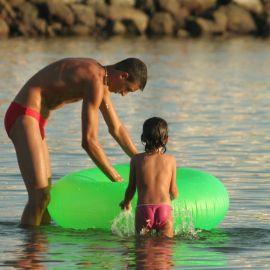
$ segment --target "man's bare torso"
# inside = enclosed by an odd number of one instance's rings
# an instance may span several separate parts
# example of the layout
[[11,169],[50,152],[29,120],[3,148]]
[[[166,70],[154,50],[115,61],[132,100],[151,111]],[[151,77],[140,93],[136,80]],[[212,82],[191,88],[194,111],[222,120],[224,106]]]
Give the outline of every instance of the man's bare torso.
[[66,58],[49,65],[39,71],[29,79],[15,98],[15,101],[25,106],[40,112],[44,118],[48,118],[51,110],[57,109],[68,103],[76,102],[82,99],[85,91],[91,91],[91,84],[94,79],[103,79],[104,69],[99,63],[92,59],[82,58]]

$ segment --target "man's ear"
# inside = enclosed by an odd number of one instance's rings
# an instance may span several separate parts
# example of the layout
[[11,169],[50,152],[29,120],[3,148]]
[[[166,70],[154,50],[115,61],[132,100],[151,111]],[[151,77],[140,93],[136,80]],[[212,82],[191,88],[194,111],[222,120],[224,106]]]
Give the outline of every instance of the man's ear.
[[129,77],[129,74],[126,72],[122,71],[120,75],[121,80],[122,79],[126,79],[125,80]]

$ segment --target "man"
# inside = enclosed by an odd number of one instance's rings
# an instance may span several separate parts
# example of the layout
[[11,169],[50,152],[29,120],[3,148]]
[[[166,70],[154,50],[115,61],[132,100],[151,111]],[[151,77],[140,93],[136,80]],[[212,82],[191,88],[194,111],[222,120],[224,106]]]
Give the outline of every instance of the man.
[[69,58],[57,61],[43,68],[27,81],[17,95],[7,111],[5,119],[5,125],[8,135],[14,144],[21,173],[28,192],[28,201],[22,215],[21,226],[37,226],[51,222],[46,206],[49,202],[49,191],[51,183],[51,170],[44,128],[51,111],[60,108],[66,104],[82,100],[82,146],[96,164],[108,177],[113,182],[122,181],[121,177],[111,165],[98,140],[99,109],[107,125],[110,133],[126,153],[131,157],[137,153],[137,149],[124,126],[119,119],[113,106],[110,96],[111,92],[120,94],[124,96],[128,93],[144,88],[147,80],[147,68],[143,62],[135,58],[126,59],[113,65],[103,66],[95,60],[87,58]]

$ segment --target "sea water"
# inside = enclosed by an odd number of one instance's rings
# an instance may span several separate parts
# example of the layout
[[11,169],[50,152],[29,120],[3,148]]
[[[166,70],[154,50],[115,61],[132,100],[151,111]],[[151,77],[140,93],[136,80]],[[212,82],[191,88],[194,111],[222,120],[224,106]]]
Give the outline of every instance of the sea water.
[[[269,198],[270,190],[270,89],[270,41],[250,38],[218,39],[189,39],[185,40],[171,39],[149,40],[143,38],[129,39],[116,38],[108,40],[67,38],[63,39],[21,39],[1,40],[0,47],[0,119],[0,268],[5,269],[203,269],[270,269],[270,202]],[[145,119],[152,116],[161,116],[169,122],[169,133],[168,152],[176,157],[178,167],[189,167],[211,173],[223,182],[230,196],[230,206],[227,216],[218,227],[210,231],[198,231],[190,226],[188,214],[185,223],[180,226],[173,239],[161,239],[153,237],[139,240],[134,237],[133,216],[119,218],[121,224],[108,231],[96,229],[81,231],[62,229],[54,224],[30,230],[18,228],[20,217],[27,199],[27,194],[17,165],[15,151],[3,128],[3,117],[10,102],[27,79],[43,66],[61,57],[92,57],[104,64],[109,64],[130,56],[142,58],[148,65],[149,78],[145,91],[130,94],[125,97],[112,95],[113,102],[120,118],[126,126],[139,150],[143,150],[140,140],[141,128]],[[46,129],[46,135],[49,147],[53,174],[53,182],[68,173],[95,166],[81,148],[80,114],[81,102],[65,106],[52,114]],[[99,139],[112,163],[128,163],[129,159],[110,136],[100,114]]]

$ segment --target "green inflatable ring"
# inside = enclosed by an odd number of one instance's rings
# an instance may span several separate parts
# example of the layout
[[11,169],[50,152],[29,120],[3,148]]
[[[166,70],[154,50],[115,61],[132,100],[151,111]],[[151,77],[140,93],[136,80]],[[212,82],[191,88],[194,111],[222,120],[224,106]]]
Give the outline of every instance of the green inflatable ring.
[[[51,199],[48,208],[50,214],[55,223],[65,228],[82,229],[94,228],[103,229],[110,229],[113,219],[120,213],[119,203],[123,198],[128,182],[113,183],[97,168],[94,168],[72,173],[63,177],[52,186],[51,191]],[[187,218],[181,213],[188,213],[195,228],[209,230],[217,226],[224,219],[229,207],[229,196],[223,184],[215,177],[205,172],[200,171],[188,168],[177,168],[177,184],[179,191],[179,197],[174,201],[173,205],[178,204],[182,209],[179,213],[180,216],[175,217],[175,221],[182,222]],[[128,181],[129,169],[128,164],[114,166],[124,179]],[[133,211],[136,207],[137,195],[132,201]]]

